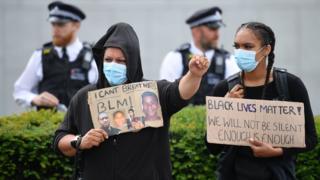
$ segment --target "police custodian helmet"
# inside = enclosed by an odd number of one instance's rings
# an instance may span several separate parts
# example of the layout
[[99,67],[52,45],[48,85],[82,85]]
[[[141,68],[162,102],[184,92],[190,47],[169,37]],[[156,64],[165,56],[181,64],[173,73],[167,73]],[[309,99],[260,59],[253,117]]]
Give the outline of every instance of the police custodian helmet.
[[222,10],[218,7],[212,7],[210,8],[202,9],[197,11],[191,16],[186,20],[186,22],[191,28],[203,25],[205,25],[211,28],[215,28],[216,29],[226,25],[222,22]]
[[79,22],[85,19],[86,16],[85,15],[80,9],[72,5],[68,4],[58,1],[54,1],[48,5],[49,13],[49,19],[48,17],[49,22],[60,22],[62,23],[70,21],[75,21]]

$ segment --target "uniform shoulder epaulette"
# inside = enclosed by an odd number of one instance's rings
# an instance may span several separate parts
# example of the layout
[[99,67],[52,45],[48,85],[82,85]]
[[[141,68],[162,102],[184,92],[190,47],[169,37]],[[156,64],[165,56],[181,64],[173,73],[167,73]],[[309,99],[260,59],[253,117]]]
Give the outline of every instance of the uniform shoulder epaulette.
[[45,55],[49,54],[51,51],[53,46],[52,42],[48,42],[44,44],[43,43],[42,50],[42,54]]
[[83,47],[90,49],[93,47],[94,43],[92,43],[84,41],[83,43],[82,41]]
[[181,45],[180,44],[179,48],[176,49],[176,51],[185,51],[190,49],[191,45],[190,43],[185,43]]
[[52,42],[48,42],[44,44],[43,43],[42,47],[49,47],[53,46],[53,43]]
[[91,62],[93,59],[93,55],[92,51],[93,43],[86,42],[82,42],[83,46],[83,48],[80,53],[79,56],[82,57],[83,61],[82,66],[83,68],[89,70],[91,67]]

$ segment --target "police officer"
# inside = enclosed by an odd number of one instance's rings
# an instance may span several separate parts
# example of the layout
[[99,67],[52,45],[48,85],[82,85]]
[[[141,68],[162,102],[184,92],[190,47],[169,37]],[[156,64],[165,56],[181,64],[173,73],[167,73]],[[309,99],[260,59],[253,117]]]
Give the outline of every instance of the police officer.
[[85,19],[85,14],[78,8],[72,5],[57,1],[48,4],[49,16],[48,20],[52,26],[52,42],[47,43],[33,53],[26,67],[23,72],[15,83],[13,96],[16,102],[24,107],[33,106],[40,108],[44,108],[57,107],[63,109],[68,106],[71,98],[79,89],[88,84],[92,84],[96,82],[98,78],[98,74],[97,67],[93,59],[91,48],[89,44],[81,42],[77,36],[80,26],[80,22]]
[[209,94],[217,83],[223,79],[239,71],[239,69],[232,57],[227,51],[218,48],[219,32],[220,27],[225,26],[222,20],[222,10],[218,7],[213,7],[211,8],[203,9],[196,12],[185,21],[190,26],[193,39],[190,43],[186,43],[182,45],[176,50],[168,53],[164,59],[160,71],[160,79],[165,79],[169,81],[173,81],[188,72],[188,62],[192,55],[205,55],[208,59],[210,63],[210,66],[207,73],[203,77],[199,91],[196,93],[191,102],[193,105],[205,104],[205,96]]

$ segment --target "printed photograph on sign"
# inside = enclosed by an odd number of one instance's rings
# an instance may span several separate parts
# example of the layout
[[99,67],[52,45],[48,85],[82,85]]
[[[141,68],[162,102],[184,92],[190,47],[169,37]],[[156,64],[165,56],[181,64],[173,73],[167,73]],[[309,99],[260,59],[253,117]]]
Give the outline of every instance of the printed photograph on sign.
[[106,131],[109,136],[117,135],[123,133],[140,130],[148,127],[157,128],[163,126],[163,121],[161,108],[159,100],[157,85],[155,81],[148,81],[144,82],[127,84],[88,92],[88,100],[94,128],[100,128]]
[[304,107],[303,103],[282,101],[260,100],[216,97],[207,97],[206,98],[207,124],[207,140],[209,143],[233,145],[245,146],[249,146],[249,140],[250,138],[270,144],[276,147],[305,147],[305,130]]
[[162,119],[161,114],[161,109],[158,97],[154,92],[148,91],[146,91],[141,94],[141,98],[142,110],[144,114],[143,116],[144,120],[144,122],[148,125],[155,125],[155,126],[160,123],[161,123],[160,119]]

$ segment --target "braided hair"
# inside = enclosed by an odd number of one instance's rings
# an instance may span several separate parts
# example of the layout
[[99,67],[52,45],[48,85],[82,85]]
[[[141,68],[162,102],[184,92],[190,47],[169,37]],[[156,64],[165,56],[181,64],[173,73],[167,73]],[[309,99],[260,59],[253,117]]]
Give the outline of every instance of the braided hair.
[[[264,84],[264,86],[262,94],[262,99],[264,99],[266,95],[267,84],[269,83],[269,78],[274,62],[274,57],[275,57],[274,53],[275,41],[275,37],[274,33],[270,27],[262,23],[258,22],[249,22],[241,25],[238,29],[236,33],[237,33],[242,29],[250,29],[261,42],[261,46],[271,45],[271,50],[268,56],[268,61],[266,78]],[[242,76],[241,83],[242,84],[244,88],[244,92],[245,92],[244,79],[245,74],[243,70],[242,72]]]

